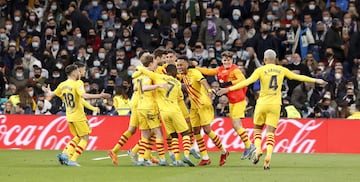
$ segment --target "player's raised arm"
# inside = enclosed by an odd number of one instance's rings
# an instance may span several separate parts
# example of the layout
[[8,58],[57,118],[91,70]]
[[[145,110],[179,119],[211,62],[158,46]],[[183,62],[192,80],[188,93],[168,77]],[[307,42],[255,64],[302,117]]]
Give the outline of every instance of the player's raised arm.
[[253,83],[259,79],[260,75],[260,73],[258,69],[257,68],[249,78],[234,85],[230,87],[226,88],[221,88],[217,93],[217,95],[222,95],[227,93],[227,92],[235,90],[240,89],[249,85],[252,83]]
[[213,69],[198,67],[197,65],[196,69],[199,70],[202,74],[210,76],[214,76],[218,73],[218,69],[216,68],[211,68]]
[[104,90],[99,94],[93,94],[85,93],[85,92],[81,94],[80,94],[82,98],[87,99],[94,99],[105,98],[109,98],[112,96],[109,94],[104,92]]
[[139,71],[150,78],[151,80],[155,80],[159,78],[161,74],[156,73],[147,69],[143,66],[137,66],[137,70]]
[[317,79],[309,77],[304,75],[300,75],[292,72],[286,68],[284,66],[283,68],[285,75],[288,79],[301,81],[304,82],[311,82],[315,83],[314,82],[321,85],[326,85],[327,83],[327,82],[321,79]]

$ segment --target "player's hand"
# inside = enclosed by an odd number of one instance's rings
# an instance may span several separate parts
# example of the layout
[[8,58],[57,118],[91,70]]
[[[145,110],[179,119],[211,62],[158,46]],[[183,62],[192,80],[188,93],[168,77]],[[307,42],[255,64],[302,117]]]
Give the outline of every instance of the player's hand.
[[220,96],[225,94],[229,92],[230,91],[229,88],[221,88],[217,91],[217,95]]
[[51,91],[49,83],[47,86],[48,87],[42,86],[42,90],[46,93],[52,92]]
[[322,79],[316,79],[316,83],[320,85],[320,86],[324,86],[328,84],[328,82],[327,82]]
[[98,107],[97,106],[94,112],[99,113],[100,113],[100,108]]
[[102,90],[102,93],[101,91],[100,96],[102,98],[106,98],[104,99],[109,98],[112,96],[109,94],[104,92],[104,90]]

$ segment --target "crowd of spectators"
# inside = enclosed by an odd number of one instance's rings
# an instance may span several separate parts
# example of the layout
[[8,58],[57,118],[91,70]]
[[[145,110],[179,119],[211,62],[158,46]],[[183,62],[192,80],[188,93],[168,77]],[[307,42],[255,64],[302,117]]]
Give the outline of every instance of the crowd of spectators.
[[[87,114],[118,115],[129,114],[128,103],[133,91],[132,87],[131,76],[140,63],[139,56],[142,51],[152,51],[159,47],[175,51],[177,55],[185,55],[197,62],[199,66],[215,68],[221,65],[221,52],[229,50],[234,52],[234,61],[247,78],[258,67],[262,65],[263,52],[270,48],[276,51],[279,56],[279,63],[296,73],[324,79],[330,83],[324,87],[308,83],[286,80],[282,86],[283,106],[282,117],[312,117],[345,118],[353,112],[360,97],[360,50],[360,38],[359,27],[360,1],[349,0],[195,0],[51,0],[0,0],[0,82],[1,110],[3,114],[23,113],[46,114],[64,114],[64,107],[59,97],[48,101],[41,88],[49,84],[53,91],[61,81],[67,79],[63,69],[68,65],[78,61],[86,64],[86,75],[83,79],[86,92],[98,93],[104,90],[115,97],[105,100],[89,99],[90,103],[101,108],[101,114],[86,110]],[[247,95],[248,105],[246,115],[251,118],[259,89],[259,83],[249,86]],[[224,96],[214,96],[214,108],[217,116],[228,116],[228,99]],[[220,85],[215,77],[206,77],[212,88],[217,89]],[[113,105],[121,105],[120,109]]]

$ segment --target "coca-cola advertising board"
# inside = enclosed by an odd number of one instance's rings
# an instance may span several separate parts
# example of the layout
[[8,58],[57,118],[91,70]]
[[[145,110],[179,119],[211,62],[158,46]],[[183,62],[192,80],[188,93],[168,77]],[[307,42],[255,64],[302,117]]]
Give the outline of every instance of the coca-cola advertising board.
[[[360,137],[360,120],[332,119],[281,119],[275,134],[276,143],[274,148],[274,152],[292,153],[360,153],[360,142],[356,142]],[[72,138],[68,130],[67,122],[65,116],[25,115],[0,115],[0,149],[25,149],[48,150],[59,150],[64,148],[66,143]],[[111,116],[88,117],[89,124],[92,128],[92,132],[86,150],[107,150],[112,148],[117,142],[122,133],[128,129],[129,117]],[[243,151],[244,145],[232,127],[230,118],[216,118],[212,124],[212,128],[219,136],[222,140],[223,145],[230,151]],[[252,118],[245,118],[242,123],[247,130],[251,139],[253,135],[253,129]],[[127,150],[137,143],[139,136],[139,130],[122,149]],[[209,151],[217,151],[216,146],[205,136],[205,141]],[[265,149],[265,130],[263,133],[263,149]]]

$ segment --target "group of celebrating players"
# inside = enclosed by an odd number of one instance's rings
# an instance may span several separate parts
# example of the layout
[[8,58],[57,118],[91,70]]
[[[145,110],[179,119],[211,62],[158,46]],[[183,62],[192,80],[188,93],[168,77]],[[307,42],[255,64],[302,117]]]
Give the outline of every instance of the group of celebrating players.
[[[134,93],[131,100],[131,116],[128,130],[124,132],[112,150],[108,152],[109,156],[114,164],[118,164],[117,153],[121,148],[135,132],[138,126],[141,131],[141,137],[137,145],[128,152],[137,166],[156,165],[165,166],[169,165],[166,159],[162,127],[163,123],[166,133],[166,141],[172,166],[196,166],[189,158],[191,153],[196,158],[201,159],[198,166],[210,165],[211,161],[208,155],[203,137],[200,132],[202,128],[204,132],[209,137],[221,152],[219,166],[223,166],[226,162],[229,152],[225,149],[216,133],[209,126],[214,119],[214,112],[211,98],[213,94],[221,95],[226,93],[229,100],[230,116],[232,120],[233,127],[244,143],[245,149],[241,159],[251,158],[253,163],[257,164],[263,152],[261,147],[262,129],[266,124],[266,156],[263,164],[264,169],[270,169],[270,164],[272,152],[275,141],[274,133],[280,116],[281,96],[281,87],[284,77],[301,81],[314,82],[324,85],[325,81],[296,74],[281,66],[276,65],[277,60],[275,51],[269,49],[264,52],[264,61],[265,65],[255,70],[253,74],[246,80],[244,76],[233,62],[233,53],[229,51],[222,52],[222,66],[213,69],[201,68],[197,67],[185,56],[176,57],[176,52],[159,48],[152,53],[143,53],[140,59],[142,64],[133,75]],[[80,166],[76,161],[87,144],[88,136],[91,132],[86,120],[83,110],[84,106],[94,110],[98,110],[83,100],[89,98],[106,98],[111,96],[105,93],[97,94],[85,94],[82,81],[78,78],[84,73],[82,64],[70,65],[65,69],[68,79],[59,85],[53,93],[48,87],[43,90],[51,96],[55,95],[61,97],[66,105],[66,114],[70,130],[74,137],[67,145],[63,152],[57,156],[60,163],[70,166]],[[242,126],[241,120],[244,116],[246,105],[246,86],[256,81],[260,80],[261,90],[254,113],[254,144],[252,144],[246,131]],[[203,75],[216,75],[222,88],[216,91],[212,90]],[[186,108],[182,88],[184,88],[190,99],[190,109]],[[151,152],[154,142],[159,156],[159,160],[151,156]],[[183,157],[181,160],[178,134],[182,136]],[[192,148],[195,137],[201,156]]]

